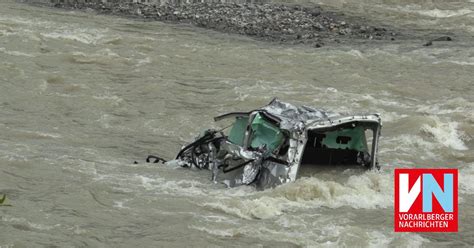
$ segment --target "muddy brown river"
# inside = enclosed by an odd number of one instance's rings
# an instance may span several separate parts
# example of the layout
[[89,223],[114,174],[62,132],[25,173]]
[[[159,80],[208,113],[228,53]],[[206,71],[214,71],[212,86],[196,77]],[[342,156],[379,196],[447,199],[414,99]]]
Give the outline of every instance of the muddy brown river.
[[[0,1],[0,194],[7,194],[6,206],[0,206],[0,247],[361,247],[473,247],[474,240],[474,1],[417,1],[413,0],[315,1],[327,7],[346,11],[401,28],[429,33],[445,33],[454,37],[452,42],[438,42],[426,48],[420,40],[337,45],[318,48],[268,43],[241,36],[220,33],[190,26],[148,22],[87,13],[35,7],[9,0]],[[192,140],[202,129],[219,126],[211,118],[225,112],[254,109],[268,103],[274,97],[297,104],[304,104],[340,112],[381,112],[384,125],[380,142],[380,171],[363,171],[355,169],[327,169],[273,189],[258,191],[249,186],[227,189],[224,185],[211,183],[209,172],[142,163],[149,153],[172,158],[183,144]],[[459,168],[459,233],[397,233],[393,232],[394,168]]]

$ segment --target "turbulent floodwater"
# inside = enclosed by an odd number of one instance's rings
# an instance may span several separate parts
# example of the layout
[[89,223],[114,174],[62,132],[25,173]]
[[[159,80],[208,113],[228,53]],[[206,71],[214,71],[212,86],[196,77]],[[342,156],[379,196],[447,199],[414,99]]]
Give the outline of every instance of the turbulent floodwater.
[[[419,30],[449,31],[456,40],[425,47],[417,40],[354,46],[313,48],[282,46],[255,41],[245,37],[223,34],[188,26],[138,21],[78,12],[68,12],[39,8],[3,0],[0,4],[0,193],[7,194],[9,206],[0,207],[0,247],[58,246],[63,247],[186,247],[223,246],[227,247],[356,246],[474,246],[474,41],[474,3],[466,1],[358,1],[352,4],[341,1],[320,1],[332,8],[342,8],[381,21]],[[381,171],[333,170],[323,171],[312,177],[262,192],[250,187],[229,188],[210,182],[210,173],[133,162],[153,153],[171,159],[181,145],[194,137],[205,127],[218,127],[212,120],[214,115],[235,110],[249,110],[267,103],[275,96],[287,101],[345,112],[378,112],[382,114],[384,127],[380,143]],[[460,169],[460,232],[455,234],[393,233],[393,172],[395,167],[452,167]]]

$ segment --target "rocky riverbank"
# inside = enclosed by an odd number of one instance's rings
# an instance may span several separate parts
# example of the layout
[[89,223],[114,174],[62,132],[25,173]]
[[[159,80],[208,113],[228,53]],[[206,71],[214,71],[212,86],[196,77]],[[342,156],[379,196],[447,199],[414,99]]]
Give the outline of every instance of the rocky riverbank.
[[390,41],[396,39],[400,34],[390,28],[372,25],[361,19],[346,16],[341,13],[326,11],[318,6],[308,6],[273,4],[246,4],[224,3],[196,3],[176,5],[167,4],[163,5],[155,5],[135,3],[78,3],[72,4],[63,3],[52,5],[57,8],[83,10],[94,10],[98,13],[140,18],[175,23],[189,23],[201,27],[228,33],[241,34],[264,40],[295,44],[307,44],[317,47],[324,45],[338,43],[347,43],[353,41],[385,40]]

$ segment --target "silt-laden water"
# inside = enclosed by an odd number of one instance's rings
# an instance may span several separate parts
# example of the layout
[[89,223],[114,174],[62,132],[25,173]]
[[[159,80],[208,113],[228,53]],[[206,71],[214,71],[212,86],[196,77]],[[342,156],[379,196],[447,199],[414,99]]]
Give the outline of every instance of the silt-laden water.
[[[223,34],[185,25],[174,25],[34,7],[9,1],[0,2],[0,193],[7,195],[8,206],[0,207],[0,247],[7,247],[264,247],[351,247],[416,246],[437,247],[474,245],[474,82],[474,49],[473,44],[474,3],[466,1],[371,1],[350,4],[339,1],[320,1],[327,5],[407,28],[450,33],[455,41],[438,43],[425,48],[419,40],[412,40],[315,48],[264,43],[240,36]],[[172,158],[180,147],[206,128],[220,126],[212,121],[213,116],[234,110],[250,110],[268,103],[274,97],[297,104],[304,104],[342,112],[380,112],[385,124],[380,142],[380,171],[330,170],[261,193],[250,187],[226,189],[222,184],[212,184],[208,171],[193,171],[143,163],[133,165],[150,153]],[[431,233],[393,233],[393,170],[398,167],[459,167],[460,232],[455,234]]]

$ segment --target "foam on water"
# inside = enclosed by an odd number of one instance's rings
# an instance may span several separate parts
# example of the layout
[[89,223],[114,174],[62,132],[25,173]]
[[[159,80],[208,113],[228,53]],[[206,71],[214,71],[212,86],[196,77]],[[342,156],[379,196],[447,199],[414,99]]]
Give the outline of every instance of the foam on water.
[[84,29],[79,28],[77,29],[70,29],[66,29],[48,33],[41,33],[42,36],[47,38],[54,39],[58,39],[69,40],[78,42],[90,45],[95,45],[105,39],[107,30]]
[[317,212],[326,208],[352,208],[373,211],[372,209],[390,209],[393,205],[393,174],[385,172],[368,172],[357,176],[349,176],[345,182],[338,182],[316,178],[302,178],[293,183],[287,184],[262,192],[251,193],[243,199],[239,197],[227,198],[216,200],[209,199],[202,206],[217,213],[222,212],[228,216],[246,220],[266,220],[260,224],[256,223],[243,226],[239,223],[226,220],[224,225],[217,228],[212,220],[204,220],[200,225],[189,225],[190,228],[218,237],[255,237],[263,240],[285,242],[305,246],[331,247],[344,246],[348,244],[366,247],[397,246],[420,247],[430,241],[416,234],[394,234],[391,229],[383,230],[355,227],[345,216],[327,216]]
[[[319,220],[310,215],[306,218],[315,220],[313,223],[307,222],[303,219],[297,218],[288,218],[282,215],[277,221],[268,226],[260,225],[256,224],[248,227],[244,227],[237,225],[225,228],[217,228],[211,224],[207,225],[190,225],[189,228],[201,231],[214,236],[223,237],[231,237],[235,238],[241,236],[257,238],[263,240],[285,242],[306,247],[345,247],[349,245],[357,247],[384,247],[389,246],[402,247],[420,247],[430,242],[418,234],[410,233],[395,234],[390,230],[383,231],[356,227],[347,224],[342,221],[339,225],[328,219],[322,216]],[[338,217],[336,222],[340,222]]]
[[382,152],[390,152],[394,153],[399,154],[398,156],[404,155],[410,158],[415,150],[419,154],[419,158],[423,160],[438,159],[442,157],[435,150],[438,146],[434,143],[426,140],[421,137],[422,136],[416,135],[407,134],[403,134],[396,137],[388,138],[383,138],[383,142],[390,145],[391,149],[386,150],[382,148]]
[[459,123],[452,121],[446,122],[442,122],[439,117],[434,116],[430,119],[434,120],[433,124],[423,124],[420,130],[424,133],[429,135],[440,144],[444,146],[452,149],[464,151],[469,149],[468,148],[463,141],[463,137],[465,137],[465,134],[458,130]]
[[33,18],[27,17],[29,18],[16,16],[7,15],[3,15],[1,16],[0,17],[0,22],[4,24],[18,24],[26,26],[35,26],[50,27],[56,25],[56,23],[51,21],[47,21],[41,18]]
[[103,49],[99,50],[94,53],[74,52],[71,54],[66,55],[69,56],[71,61],[75,63],[82,64],[91,64],[108,65],[114,63],[123,63],[128,65],[131,64],[131,59],[126,57],[121,56],[118,54],[107,48],[108,49]]
[[437,9],[439,8],[426,9],[425,7],[418,5],[405,5],[407,6],[392,7],[386,8],[393,10],[402,12],[411,13],[434,18],[447,18],[458,17],[472,14],[473,10],[465,8],[459,9]]
[[467,15],[473,13],[473,11],[469,9],[449,10],[431,9],[433,10],[413,10],[413,12],[419,13],[419,14],[431,17],[440,18],[444,18],[457,17]]
[[125,200],[120,200],[114,201],[113,207],[123,209],[129,209],[131,208],[124,205],[125,204],[132,199],[123,199]]
[[361,175],[350,176],[345,182],[338,182],[330,180],[324,180],[316,177],[306,178],[301,178],[293,183],[289,183],[261,193],[256,193],[248,195],[251,199],[231,198],[226,198],[206,203],[201,206],[213,209],[245,219],[269,219],[299,209],[327,207],[332,208],[349,207],[357,209],[370,209],[385,208],[389,207],[393,204],[392,181],[390,174],[375,172],[368,172]]
[[358,209],[365,209],[386,208],[391,206],[393,200],[391,186],[391,179],[390,174],[372,171],[359,175],[352,175],[344,182],[337,182],[329,180],[323,180],[316,177],[302,178],[293,183],[283,185],[274,190],[274,194],[282,196],[288,200],[301,203],[307,206],[319,207],[322,206],[333,208],[338,208],[343,206],[347,206]]
[[117,95],[103,94],[105,95],[93,96],[94,99],[101,100],[110,101],[113,106],[118,106],[123,102],[123,98],[116,96]]
[[[413,153],[418,154],[417,159],[431,161],[436,160],[442,160],[445,156],[458,159],[463,158],[468,159],[468,145],[472,138],[465,133],[470,131],[468,126],[461,126],[459,122],[453,120],[449,116],[436,115],[418,116],[411,116],[400,120],[396,120],[395,125],[399,128],[405,131],[394,130],[392,135],[388,137],[384,136],[381,137],[381,146],[380,151],[382,156],[391,156],[397,154],[398,157],[406,160],[413,159]],[[445,112],[456,111],[452,109]],[[421,162],[420,160],[415,161]]]
[[443,115],[457,113],[461,113],[465,114],[467,113],[471,113],[474,108],[474,102],[467,101],[467,100],[461,97],[454,98],[444,99],[441,101],[428,101],[426,105],[421,105],[423,104],[419,104],[416,111],[421,113],[435,115]]
[[287,203],[284,199],[278,198],[274,198],[265,196],[260,198],[251,200],[229,199],[224,201],[207,203],[206,203],[201,206],[208,208],[224,212],[224,213],[233,215],[247,220],[254,219],[268,219],[282,214],[282,209]]
[[401,233],[397,234],[385,235],[378,231],[374,231],[369,233],[370,241],[370,247],[383,247],[387,246],[392,247],[422,247],[427,246],[430,242],[428,239],[424,238],[418,234],[412,233]]
[[204,196],[208,195],[208,190],[205,189],[211,184],[206,185],[201,182],[194,180],[186,179],[188,180],[176,180],[178,181],[170,180],[166,180],[162,178],[154,176],[153,178],[142,175],[136,175],[135,177],[139,180],[137,185],[140,185],[147,190],[153,193],[170,195],[187,196],[193,197]]
[[36,56],[35,55],[22,52],[18,51],[7,50],[6,48],[2,47],[0,47],[0,52],[4,53],[8,55],[15,56],[19,56],[32,58]]
[[47,231],[51,230],[60,226],[60,224],[52,225],[48,225],[36,223],[30,221],[25,218],[21,218],[5,215],[0,218],[4,222],[15,223],[13,224],[21,225],[23,229],[27,229],[25,230],[32,229],[38,231]]
[[10,130],[8,130],[11,135],[16,138],[31,139],[59,139],[63,137],[61,134],[57,133],[53,133],[41,131],[37,131],[25,130],[14,128],[7,128]]
[[[449,60],[445,62],[461,65],[468,66],[472,66],[474,65],[474,61],[473,60],[467,61],[459,61],[453,60]],[[473,30],[474,32],[474,27]]]
[[474,194],[474,163],[470,163],[459,170],[459,180],[460,192],[466,194]]
[[[116,44],[121,41],[121,37],[108,35],[109,31],[108,29],[98,29],[81,27],[81,25],[76,23],[63,23],[63,25],[57,25],[57,23],[40,19],[31,19],[19,17],[5,16],[1,16],[0,21],[7,25],[12,25],[16,27],[11,32],[7,32],[0,30],[1,33],[5,35],[17,35],[24,36],[32,40],[41,41],[45,38],[53,39],[66,40],[77,42],[89,45],[106,44]],[[53,32],[50,32],[52,26],[54,27]]]

